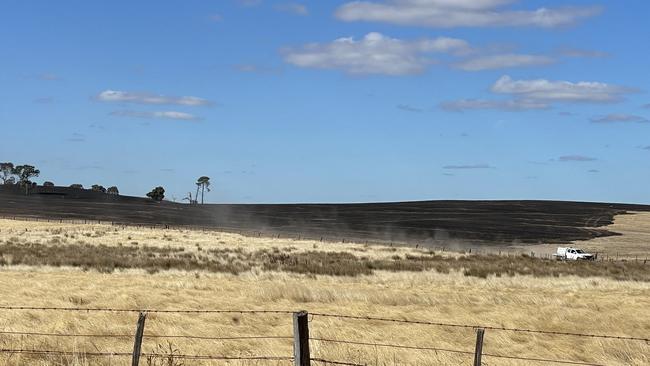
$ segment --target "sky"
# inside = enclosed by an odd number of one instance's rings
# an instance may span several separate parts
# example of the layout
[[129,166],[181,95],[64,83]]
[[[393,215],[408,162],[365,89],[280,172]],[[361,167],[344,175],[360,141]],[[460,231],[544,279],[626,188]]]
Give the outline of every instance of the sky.
[[439,0],[291,1],[275,0],[91,1],[11,0],[0,3],[0,160],[34,165],[41,170],[40,183],[117,186],[122,194],[141,196],[161,184],[168,199],[180,202],[200,175],[210,176],[213,188],[204,198],[211,203],[359,202],[446,199],[542,199],[650,203],[650,101],[649,2],[644,0],[611,1]]

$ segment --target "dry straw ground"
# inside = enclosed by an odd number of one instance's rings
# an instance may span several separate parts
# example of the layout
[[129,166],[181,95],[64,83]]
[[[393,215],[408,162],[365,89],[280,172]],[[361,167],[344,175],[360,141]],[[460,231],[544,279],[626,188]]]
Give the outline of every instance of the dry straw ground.
[[[118,228],[105,225],[74,225],[0,220],[0,250],[3,264],[0,274],[1,305],[14,305],[179,309],[273,309],[365,315],[456,323],[645,337],[650,333],[650,263],[552,263],[521,257],[470,257],[418,249],[258,238],[213,232]],[[290,356],[292,340],[199,340],[153,338],[152,335],[235,336],[290,336],[292,331],[290,314],[149,314],[143,351],[147,352],[167,352],[169,345],[183,354]],[[125,334],[124,338],[62,338],[0,334],[0,348],[72,350],[91,352],[130,352],[137,313],[60,312],[29,310],[0,310],[0,330],[54,333]],[[520,333],[487,330],[484,351],[488,353],[541,358],[564,359],[610,365],[645,365],[650,363],[650,344],[639,342]],[[390,343],[473,351],[474,331],[470,329],[314,317],[309,326],[314,337],[383,343]],[[444,352],[406,350],[312,342],[313,353],[324,358],[373,365],[468,365],[471,357]],[[618,216],[615,225],[624,235],[580,244],[586,248],[619,246],[637,256],[649,250],[642,234],[650,232],[649,214]],[[87,358],[82,353],[76,357],[52,356],[0,355],[0,365],[122,365],[128,362],[123,358]],[[229,363],[186,360],[183,365],[229,364],[234,365],[281,365],[289,362],[235,361]],[[489,358],[484,359],[488,365],[515,365],[533,363]],[[143,365],[163,365],[162,359],[143,360]]]

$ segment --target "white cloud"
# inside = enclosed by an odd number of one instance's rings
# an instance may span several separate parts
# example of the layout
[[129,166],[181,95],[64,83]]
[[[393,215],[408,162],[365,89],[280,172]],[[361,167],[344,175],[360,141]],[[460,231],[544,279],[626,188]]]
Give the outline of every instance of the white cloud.
[[598,82],[588,82],[550,81],[545,79],[523,80],[514,80],[506,75],[497,80],[491,88],[492,92],[500,94],[508,94],[523,99],[539,101],[558,102],[591,102],[595,103],[614,102],[621,100],[624,95],[634,92],[634,89]]
[[557,159],[561,162],[587,162],[594,161],[598,160],[596,158],[580,155],[567,155],[565,156],[561,156]]
[[439,103],[441,108],[450,111],[455,111],[491,109],[514,111],[551,108],[554,103],[572,103],[576,102],[589,103],[609,103],[621,101],[626,94],[636,92],[630,88],[598,82],[585,82],[551,81],[543,79],[525,80],[514,80],[508,76],[502,76],[492,86],[490,90],[494,93],[510,95],[513,99],[505,100],[475,99],[461,99]]
[[601,11],[600,7],[584,6],[549,8],[542,7],[534,10],[517,10],[503,9],[504,5],[516,2],[513,0],[387,0],[383,1],[354,1],[344,4],[336,10],[336,17],[341,20],[348,21],[364,21],[383,22],[402,25],[436,27],[491,27],[514,26],[528,26],[550,28],[575,24],[579,19],[595,16]]
[[545,56],[521,54],[501,54],[497,55],[481,56],[457,63],[453,66],[466,71],[477,71],[493,69],[497,69],[517,67],[533,66],[546,65],[554,63],[555,59]]
[[443,169],[455,169],[459,170],[472,169],[493,169],[494,167],[488,164],[474,164],[470,165],[448,165],[443,167]]
[[139,93],[123,91],[105,90],[97,95],[95,98],[100,101],[105,102],[117,102],[143,104],[166,105],[202,106],[205,106],[213,104],[209,101],[201,98],[190,96],[186,96],[178,97],[157,95],[149,93]]
[[281,4],[277,4],[275,7],[276,10],[293,14],[303,16],[309,15],[309,13],[308,9],[305,5],[297,3],[283,3]]
[[636,115],[626,114],[609,114],[603,116],[592,118],[590,122],[597,123],[646,123],[650,121],[644,117]]
[[288,49],[285,54],[285,61],[299,67],[342,70],[350,74],[369,74],[404,75],[421,73],[435,61],[426,55],[433,52],[447,53],[460,53],[469,51],[469,45],[464,40],[443,37],[413,41],[405,41],[385,36],[379,33],[372,32],[367,34],[362,40],[356,40],[352,37],[346,38],[340,38],[330,43],[324,44],[309,44],[299,49]]
[[149,119],[153,118],[162,119],[169,119],[191,121],[197,121],[201,119],[201,118],[191,114],[183,112],[173,111],[158,111],[148,112],[128,110],[111,111],[110,115],[123,117],[144,118]]
[[530,100],[497,100],[475,99],[462,99],[458,100],[442,102],[439,106],[443,109],[448,111],[461,112],[467,110],[477,110],[492,109],[508,111],[537,110],[542,109],[546,109],[550,107],[547,103]]

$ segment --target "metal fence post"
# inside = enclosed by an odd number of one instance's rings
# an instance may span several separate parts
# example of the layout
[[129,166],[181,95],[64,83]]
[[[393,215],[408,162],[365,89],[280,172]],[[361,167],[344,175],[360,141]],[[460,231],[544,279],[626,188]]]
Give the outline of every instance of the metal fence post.
[[474,362],[474,366],[481,366],[481,362],[482,350],[484,334],[485,330],[482,328],[478,328],[477,330],[477,334],[475,351]]
[[294,366],[310,366],[309,334],[308,323],[308,315],[307,310],[293,313],[294,341]]
[[138,319],[136,331],[133,351],[132,358],[132,366],[139,366],[139,361],[141,353],[141,348],[144,332],[145,323],[146,317],[146,313],[141,312]]

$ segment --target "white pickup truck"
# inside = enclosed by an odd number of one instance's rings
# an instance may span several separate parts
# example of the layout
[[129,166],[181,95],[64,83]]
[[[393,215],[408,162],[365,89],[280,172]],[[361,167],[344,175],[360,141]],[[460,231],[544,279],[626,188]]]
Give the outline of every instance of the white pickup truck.
[[592,253],[587,253],[580,249],[572,247],[558,247],[555,255],[556,259],[561,260],[595,260],[595,255],[591,254]]

